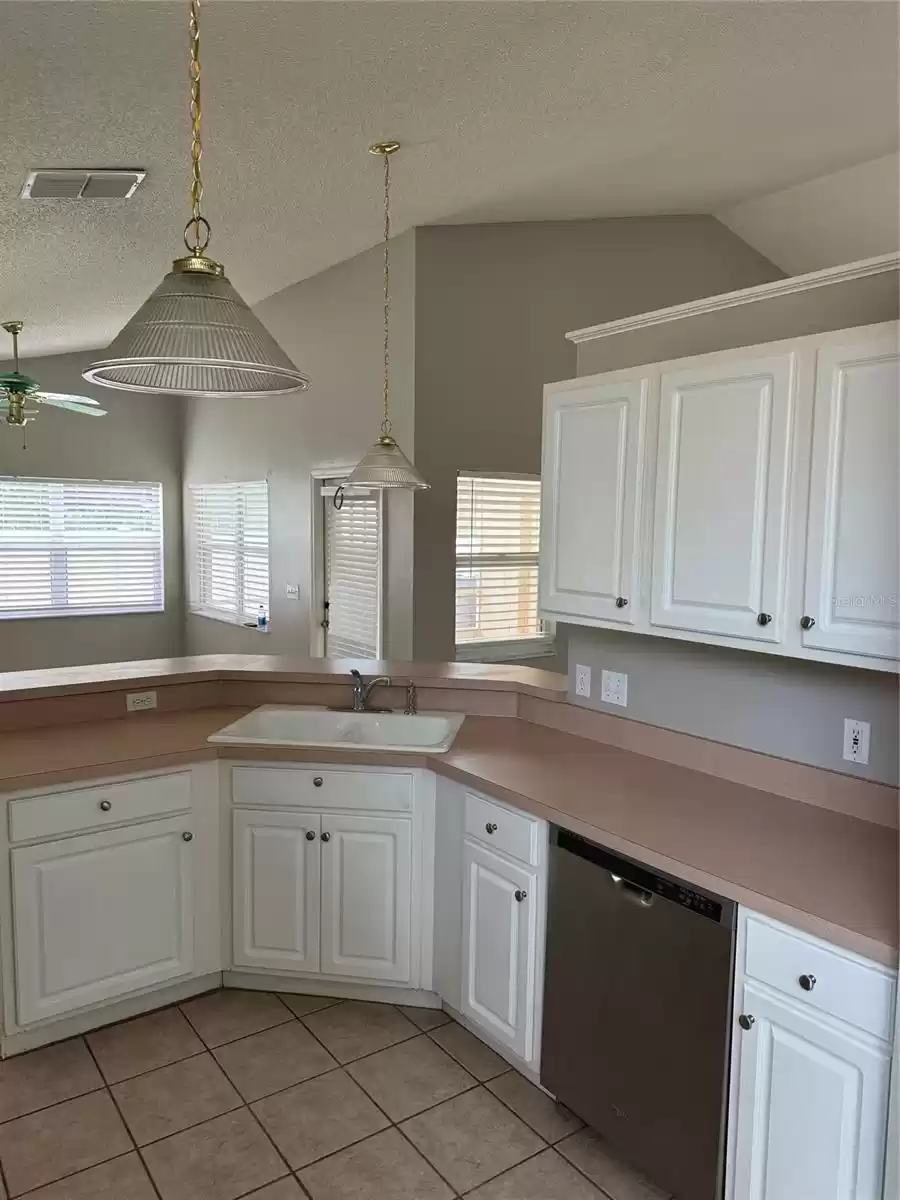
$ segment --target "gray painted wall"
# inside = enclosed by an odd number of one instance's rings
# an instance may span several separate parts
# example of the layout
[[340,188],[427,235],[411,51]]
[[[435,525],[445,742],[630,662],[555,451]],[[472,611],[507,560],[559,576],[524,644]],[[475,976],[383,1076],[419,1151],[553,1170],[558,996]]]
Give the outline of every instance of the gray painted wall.
[[[625,632],[571,627],[569,643],[569,699],[574,703],[634,720],[853,775],[894,784],[898,783],[898,736],[900,709],[897,676]],[[871,723],[870,763],[863,767],[842,760],[843,718],[862,719]],[[602,668],[628,674],[628,707],[624,709],[599,701]],[[575,664],[591,666],[593,698],[575,697]]]
[[28,447],[23,451],[21,432],[0,426],[0,474],[42,477],[155,481],[163,483],[166,602],[165,613],[82,617],[50,617],[28,620],[0,621],[0,671],[176,656],[183,651],[181,485],[182,402],[178,399],[130,394],[87,385],[80,373],[94,355],[84,353],[43,357],[22,364],[47,390],[92,395],[109,411],[107,417],[91,418],[45,408],[28,428]]
[[[455,476],[459,470],[540,473],[542,388],[546,382],[572,377],[576,370],[575,347],[563,337],[568,330],[782,277],[782,272],[710,216],[679,216],[586,221],[426,227],[417,231],[416,278],[416,462],[433,487],[415,499],[415,658],[440,662],[454,658],[454,587]],[[564,633],[558,660],[540,659],[535,665],[565,670]]]
[[[312,383],[307,392],[251,403],[238,399],[190,400],[185,411],[184,484],[229,480],[269,478],[271,620],[268,634],[189,613],[186,622],[187,653],[224,653],[309,654],[311,625],[311,470],[338,461],[355,462],[376,438],[381,418],[382,372],[382,251],[377,247],[266,299],[255,311]],[[397,440],[410,453],[414,439],[413,405],[415,235],[412,231],[395,241],[392,262],[391,415]],[[411,658],[412,562],[412,497],[405,494],[390,497],[386,586],[386,656],[402,660]],[[286,597],[287,583],[300,584],[300,600]]]

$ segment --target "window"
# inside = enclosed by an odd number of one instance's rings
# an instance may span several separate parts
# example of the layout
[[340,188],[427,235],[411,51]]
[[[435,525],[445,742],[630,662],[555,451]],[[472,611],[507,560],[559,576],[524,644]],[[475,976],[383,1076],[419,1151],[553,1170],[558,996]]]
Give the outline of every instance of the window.
[[336,508],[334,498],[337,488],[326,481],[321,490],[323,509],[324,546],[324,654],[329,657],[379,658],[382,652],[381,628],[382,592],[382,499],[379,493],[354,489],[341,489]]
[[260,607],[269,612],[268,490],[266,481],[194,485],[190,489],[191,504],[190,551],[190,610],[198,614],[236,623],[256,623]]
[[553,652],[552,634],[538,616],[538,566],[540,519],[540,479],[531,477],[459,474],[457,486],[456,571],[456,641],[458,657],[472,659],[495,659],[532,656]]
[[0,477],[0,619],[148,612],[164,611],[162,485],[150,483]]

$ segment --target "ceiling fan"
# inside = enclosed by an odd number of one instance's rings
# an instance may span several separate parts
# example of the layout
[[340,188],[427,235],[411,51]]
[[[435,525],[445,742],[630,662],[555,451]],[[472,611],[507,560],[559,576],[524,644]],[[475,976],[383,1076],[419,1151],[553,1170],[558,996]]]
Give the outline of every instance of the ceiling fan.
[[100,416],[106,415],[106,411],[93,399],[83,396],[76,396],[43,391],[37,381],[19,372],[18,345],[18,336],[23,327],[23,321],[8,321],[2,323],[2,328],[12,336],[14,367],[12,372],[0,373],[0,421],[12,427],[23,427],[37,415],[38,407],[26,408],[27,404],[45,405],[87,415]]

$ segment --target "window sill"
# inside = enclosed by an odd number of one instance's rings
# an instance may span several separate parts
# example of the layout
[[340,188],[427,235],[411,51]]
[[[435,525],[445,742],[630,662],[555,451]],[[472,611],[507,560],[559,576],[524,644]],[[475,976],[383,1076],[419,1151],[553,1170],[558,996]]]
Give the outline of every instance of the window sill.
[[226,613],[214,610],[200,609],[189,609],[190,615],[212,620],[261,633],[268,633],[270,628],[268,624],[261,628],[254,622],[245,620]]
[[556,652],[555,638],[542,637],[533,639],[495,642],[467,643],[456,647],[456,661],[491,662],[498,662],[554,656]]

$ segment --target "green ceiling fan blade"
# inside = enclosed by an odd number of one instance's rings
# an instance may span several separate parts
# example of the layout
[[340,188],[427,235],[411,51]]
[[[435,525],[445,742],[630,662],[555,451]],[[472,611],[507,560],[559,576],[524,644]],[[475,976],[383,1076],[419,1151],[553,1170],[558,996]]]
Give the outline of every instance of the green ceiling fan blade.
[[30,395],[30,399],[58,408],[87,415],[98,416],[107,415],[107,410],[103,409],[97,401],[88,397],[39,391]]

